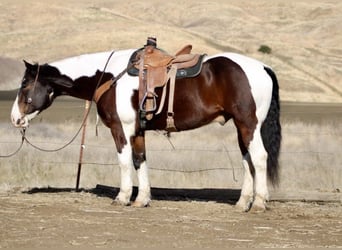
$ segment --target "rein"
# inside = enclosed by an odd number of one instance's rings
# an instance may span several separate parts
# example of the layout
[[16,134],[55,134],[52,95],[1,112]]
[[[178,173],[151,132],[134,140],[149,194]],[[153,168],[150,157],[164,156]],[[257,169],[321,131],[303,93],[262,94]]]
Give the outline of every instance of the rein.
[[[71,144],[76,139],[83,127],[86,122],[90,112],[92,104],[92,102],[91,101],[89,108],[85,114],[83,119],[81,125],[74,136],[72,137],[70,141],[61,147],[54,149],[46,149],[39,147],[35,145],[26,137],[25,132],[27,130],[23,129],[21,132],[22,136],[22,141],[20,147],[13,153],[7,156],[0,156],[1,157],[10,157],[14,155],[19,152],[19,151],[22,147],[24,141],[25,141],[34,148],[40,151],[47,152],[56,152],[61,150],[65,148]],[[112,51],[107,60],[102,73],[96,85],[92,100],[94,100],[95,94],[96,96],[96,91],[99,87],[103,78],[106,69],[111,58],[114,53],[114,51]],[[116,77],[111,80],[112,82],[111,87],[118,80],[127,72],[127,68]],[[34,84],[34,89],[38,79],[39,69],[39,64],[38,66],[37,74],[36,76]],[[32,99],[31,97],[31,101],[32,103]]]

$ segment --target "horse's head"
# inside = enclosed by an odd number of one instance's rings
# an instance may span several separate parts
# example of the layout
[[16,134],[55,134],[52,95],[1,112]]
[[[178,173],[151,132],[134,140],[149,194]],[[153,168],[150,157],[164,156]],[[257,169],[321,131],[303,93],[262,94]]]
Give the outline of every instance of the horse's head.
[[[31,64],[25,61],[24,61],[26,68],[17,96],[12,108],[11,115],[11,120],[14,126],[19,127],[26,127],[29,125],[29,121],[42,111],[47,108],[51,105],[56,95],[56,86],[61,82],[66,85],[65,81],[61,81],[62,76],[61,75],[57,68],[50,66],[46,64],[42,65],[35,64]],[[72,87],[70,86],[64,86],[67,87]]]

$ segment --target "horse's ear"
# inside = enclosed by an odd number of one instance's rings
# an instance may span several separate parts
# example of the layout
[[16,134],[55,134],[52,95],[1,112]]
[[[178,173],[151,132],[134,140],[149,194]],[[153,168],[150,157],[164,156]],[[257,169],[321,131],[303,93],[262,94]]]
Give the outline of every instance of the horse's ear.
[[30,73],[35,75],[37,71],[37,65],[31,64],[25,60],[23,60],[23,61],[28,72],[30,72]]
[[32,69],[33,67],[34,66],[25,60],[23,60],[24,63],[26,68],[28,69]]

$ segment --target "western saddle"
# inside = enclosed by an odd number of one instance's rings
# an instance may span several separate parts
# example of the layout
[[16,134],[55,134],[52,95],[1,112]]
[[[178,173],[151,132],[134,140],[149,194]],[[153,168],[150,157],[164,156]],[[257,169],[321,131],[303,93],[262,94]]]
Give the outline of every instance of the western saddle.
[[[157,48],[156,42],[156,38],[149,37],[145,46],[134,53],[130,61],[128,68],[131,68],[136,71],[138,70],[139,82],[139,97],[140,125],[143,130],[146,126],[146,122],[152,119],[154,114],[157,115],[162,111],[164,105],[166,93],[166,88],[168,81],[170,85],[169,90],[169,96],[166,126],[165,130],[169,132],[177,131],[174,121],[173,103],[174,97],[175,82],[176,78],[192,77],[198,75],[201,69],[202,61],[204,55],[195,54],[191,54],[192,45],[187,45],[179,51],[173,56]],[[156,97],[155,88],[159,87],[163,87],[162,97],[157,111]],[[132,73],[132,70],[127,72],[132,75],[137,75],[137,73]]]
[[[132,76],[139,76],[139,112],[140,128],[145,130],[147,121],[152,119],[154,115],[160,114],[164,106],[167,83],[170,82],[167,118],[165,131],[170,132],[177,131],[174,121],[173,102],[174,100],[175,80],[180,78],[193,77],[197,76],[200,72],[202,67],[202,62],[205,55],[195,54],[191,54],[192,45],[187,45],[180,50],[173,56],[172,56],[156,47],[156,38],[148,37],[146,45],[142,48],[134,52],[129,60],[127,68],[118,75],[107,81],[97,88],[94,94],[94,101],[98,103],[103,94],[116,84],[117,80],[121,78],[126,72]],[[163,87],[162,95],[158,110],[157,109],[156,97],[158,97],[154,89],[159,87]]]

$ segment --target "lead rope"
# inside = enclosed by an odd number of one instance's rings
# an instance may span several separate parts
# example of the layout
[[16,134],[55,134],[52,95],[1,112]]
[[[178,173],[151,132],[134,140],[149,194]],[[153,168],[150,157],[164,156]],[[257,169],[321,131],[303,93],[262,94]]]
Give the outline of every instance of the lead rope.
[[21,138],[21,142],[19,146],[14,152],[7,155],[0,155],[0,158],[9,158],[17,154],[21,149],[25,140],[25,129],[22,129],[20,132],[22,136]]
[[[76,139],[83,127],[85,123],[86,122],[91,109],[92,103],[91,101],[89,108],[85,114],[83,119],[81,125],[74,136],[72,138],[70,141],[61,147],[54,149],[45,149],[37,146],[30,142],[25,135],[25,129],[22,133],[22,143],[19,149],[13,154],[11,156],[18,152],[21,148],[23,143],[23,141],[25,141],[34,148],[40,151],[47,152],[56,152],[61,150],[65,148],[71,144]],[[114,51],[112,51],[108,58],[103,70],[103,71],[98,81],[95,89],[97,89],[99,86],[102,80],[106,69],[109,62],[111,58],[114,53]],[[39,67],[36,78],[37,79],[38,79]],[[94,98],[96,90],[94,92],[92,100]]]

